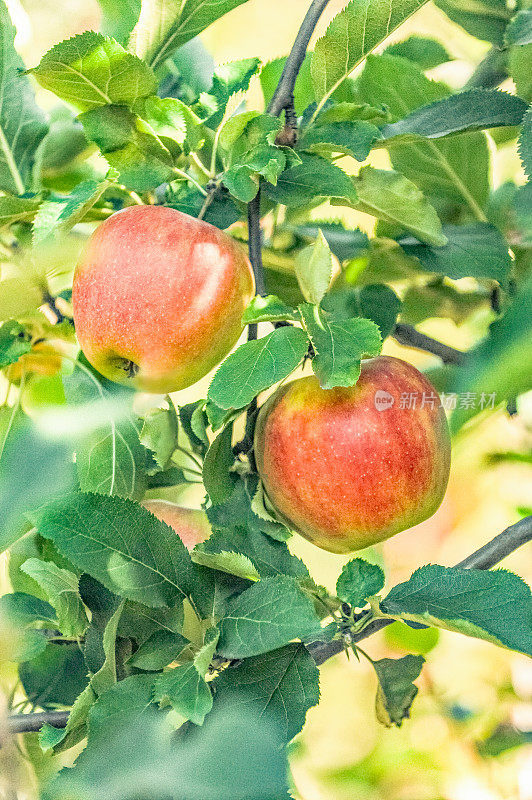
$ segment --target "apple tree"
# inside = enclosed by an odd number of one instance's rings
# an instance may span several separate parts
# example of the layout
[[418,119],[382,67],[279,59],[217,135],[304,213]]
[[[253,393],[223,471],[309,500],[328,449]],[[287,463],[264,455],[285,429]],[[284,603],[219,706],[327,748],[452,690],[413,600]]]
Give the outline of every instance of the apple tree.
[[[43,753],[79,752],[73,768],[62,770],[42,787],[45,800],[158,798],[278,800],[292,796],[286,749],[320,699],[319,665],[346,652],[369,659],[374,669],[377,717],[387,726],[400,726],[409,716],[425,658],[417,654],[374,660],[360,643],[396,620],[407,629],[442,628],[532,656],[531,590],[517,574],[491,568],[532,538],[532,517],[527,515],[455,566],[412,564],[412,577],[385,590],[385,572],[363,556],[354,555],[341,570],[334,594],[319,585],[290,548],[290,536],[302,534],[327,550],[353,553],[431,516],[441,501],[448,478],[450,438],[493,412],[519,413],[519,397],[531,389],[532,97],[532,13],[527,3],[479,2],[472,8],[438,0],[443,13],[492,48],[458,90],[425,74],[452,57],[439,42],[419,36],[387,38],[424,5],[424,0],[350,0],[309,50],[309,43],[329,0],[312,0],[289,55],[264,65],[256,57],[215,66],[197,36],[212,23],[248,0],[102,0],[102,26],[56,44],[37,64],[24,65],[14,48],[14,29],[5,2],[0,2],[2,40],[0,114],[0,392],[0,545],[8,554],[10,590],[0,600],[6,659],[17,664],[19,707],[11,707],[7,725],[11,735],[37,731]],[[477,342],[465,352],[422,334],[416,326],[431,317],[463,321],[476,315]],[[425,376],[404,362],[379,355],[386,338],[433,354],[440,365]],[[492,189],[493,151],[510,141],[518,148],[523,177]],[[216,364],[210,385],[182,405],[168,394],[203,377]],[[195,511],[167,501],[183,487],[203,498]],[[376,219],[373,236],[347,223],[354,209]],[[46,114],[34,99],[37,85],[57,98]],[[246,96],[252,82],[263,90],[263,110]],[[375,150],[388,158],[389,168],[375,167]],[[247,339],[232,349],[243,329]]]

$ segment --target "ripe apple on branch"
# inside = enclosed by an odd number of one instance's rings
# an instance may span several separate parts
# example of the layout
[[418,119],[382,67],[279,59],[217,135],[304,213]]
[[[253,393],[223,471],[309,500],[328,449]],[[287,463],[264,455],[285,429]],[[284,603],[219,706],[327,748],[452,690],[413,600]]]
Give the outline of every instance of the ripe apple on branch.
[[[255,432],[255,459],[270,502],[289,526],[322,548],[336,552],[351,552],[379,542],[430,517],[439,507],[447,485],[450,463],[450,436],[441,403],[404,409],[399,402],[401,395],[436,396],[430,383],[417,369],[398,359],[382,357],[363,362],[361,376],[353,388],[321,389],[316,378],[299,379],[280,388],[261,409]],[[200,379],[228,353],[241,332],[241,317],[252,296],[254,281],[250,264],[234,239],[209,224],[165,207],[134,206],[116,214],[100,226],[90,240],[74,278],[73,305],[77,336],[87,358],[105,377],[140,389],[163,393],[183,388]],[[168,523],[169,508],[153,507],[152,512]],[[378,405],[381,397],[391,398],[391,407]]]
[[[87,740],[81,760],[45,785],[46,800],[152,797],[289,797],[286,745],[302,730],[307,711],[320,701],[320,664],[343,651],[365,656],[377,675],[377,720],[399,727],[408,718],[425,658],[406,635],[407,656],[375,659],[359,642],[394,622],[396,629],[444,628],[531,656],[530,589],[517,574],[490,568],[532,538],[532,516],[522,519],[454,566],[417,565],[409,579],[384,590],[388,574],[365,557],[345,558],[335,586],[322,586],[287,542],[295,532],[330,553],[345,554],[371,547],[430,517],[442,502],[449,477],[452,435],[480,411],[458,405],[447,421],[438,392],[494,397],[493,415],[519,412],[530,358],[530,180],[530,88],[522,69],[530,46],[527,11],[497,15],[495,46],[459,91],[425,73],[452,58],[440,42],[418,36],[391,43],[388,37],[424,4],[424,0],[351,0],[336,14],[308,53],[309,43],[329,0],[311,0],[289,55],[266,65],[251,57],[214,67],[196,36],[243,0],[189,0],[104,4],[104,33],[88,30],[54,46],[33,69],[23,71],[6,5],[0,0],[0,28],[3,35],[0,184],[0,322],[0,370],[8,388],[0,412],[0,546],[9,551],[10,592],[0,598],[0,610],[16,635],[6,643],[17,669],[9,706],[22,695],[37,713],[10,715],[10,732],[40,731],[38,745],[52,757]],[[474,344],[467,353],[436,340],[414,327],[436,317],[462,326]],[[381,354],[387,337],[437,357],[437,364],[422,372],[403,359]],[[499,188],[492,181],[501,142],[525,168],[518,179]],[[48,120],[35,101],[34,80],[64,103]],[[485,33],[489,25],[481,5],[457,22]],[[247,710],[259,734],[255,751],[249,745]],[[511,73],[517,93],[494,88]],[[306,546],[319,566],[336,560]],[[258,77],[265,104],[247,93]],[[216,369],[204,397],[196,383]],[[186,404],[168,393],[191,388]],[[270,747],[264,744],[270,720],[275,730]],[[488,148],[485,130],[496,129]]]

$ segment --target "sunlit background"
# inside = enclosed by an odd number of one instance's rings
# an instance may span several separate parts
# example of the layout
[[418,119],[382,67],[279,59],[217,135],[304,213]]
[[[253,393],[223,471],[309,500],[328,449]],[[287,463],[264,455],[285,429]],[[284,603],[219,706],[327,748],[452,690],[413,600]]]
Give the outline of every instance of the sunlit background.
[[[377,723],[373,709],[377,679],[368,664],[338,656],[322,668],[322,702],[309,713],[305,731],[292,745],[293,778],[298,799],[309,800],[532,800],[532,662],[525,657],[453,633],[417,632],[417,652],[430,652],[419,683],[420,691],[410,719],[399,729],[385,729]],[[444,504],[433,518],[365,555],[384,565],[390,586],[409,576],[416,566],[430,562],[452,565],[519,518],[517,509],[532,507],[531,466],[500,454],[529,454],[532,443],[532,398],[523,398],[518,415],[511,418],[498,412],[482,420],[455,441],[451,481]],[[257,55],[264,61],[287,54],[309,0],[252,0],[211,27],[201,38],[218,63]],[[37,64],[44,51],[65,37],[100,25],[97,0],[6,0],[18,31],[17,45],[28,67]],[[414,33],[438,38],[455,58],[428,74],[460,87],[488,48],[448,21],[438,9],[428,5],[393,36],[400,40]],[[40,755],[36,737],[28,735],[20,753],[14,745],[0,750],[0,789],[9,800],[35,797],[37,781],[54,768],[50,758]],[[449,320],[427,320],[419,328],[460,349],[471,346],[485,326],[485,319],[474,316],[460,326]],[[338,573],[347,558],[328,554],[297,538],[290,547],[304,558],[316,580],[333,590]],[[400,638],[406,634],[392,627],[365,642],[373,659],[414,651]],[[494,186],[521,174],[514,141],[499,149],[492,175]],[[515,553],[502,564],[532,583],[532,547]],[[423,369],[436,360],[388,341],[384,352],[401,355]],[[6,698],[16,684],[15,671],[6,666],[0,678]],[[318,36],[345,2],[332,0],[317,30]],[[63,259],[65,269],[73,265],[78,244],[74,241],[71,252],[47,253],[46,258]],[[203,396],[207,380],[176,397],[182,403]],[[351,211],[347,221],[371,231],[374,219]],[[256,79],[249,100],[259,106],[263,99]],[[39,89],[39,102],[49,106],[53,96]],[[371,162],[383,166],[386,153],[380,150]]]

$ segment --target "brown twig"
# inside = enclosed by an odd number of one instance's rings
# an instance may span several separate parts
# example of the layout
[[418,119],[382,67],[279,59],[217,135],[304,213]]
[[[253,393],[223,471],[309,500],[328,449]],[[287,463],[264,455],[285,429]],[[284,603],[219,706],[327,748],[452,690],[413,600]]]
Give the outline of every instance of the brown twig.
[[402,345],[425,351],[440,357],[445,364],[459,365],[463,364],[466,356],[464,352],[451,347],[420,332],[416,328],[411,325],[403,323],[397,323],[391,335]]

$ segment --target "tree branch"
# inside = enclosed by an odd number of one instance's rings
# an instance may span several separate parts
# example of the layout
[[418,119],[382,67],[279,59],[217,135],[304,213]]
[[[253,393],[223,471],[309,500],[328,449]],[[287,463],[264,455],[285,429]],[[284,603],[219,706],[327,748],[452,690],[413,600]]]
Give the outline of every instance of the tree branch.
[[264,295],[266,291],[265,286],[264,273],[262,259],[262,238],[260,212],[260,187],[257,195],[248,205],[248,240],[249,256],[255,278],[256,290],[256,295]]
[[[470,569],[489,569],[520,547],[532,540],[532,514],[506,529],[485,545],[467,557],[455,566]],[[318,666],[330,658],[344,651],[344,644],[340,639],[329,642],[316,642],[308,645],[308,649]],[[371,623],[359,633],[352,636],[350,642],[356,643],[379,631],[393,622],[393,620],[378,619]]]
[[[532,541],[532,514],[509,527],[486,544],[460,562],[455,566],[472,569],[489,569],[523,545]],[[7,729],[10,734],[14,734],[39,731],[46,722],[58,728],[65,728],[69,715],[69,711],[59,711],[30,714],[17,714],[9,716],[7,722]],[[327,660],[343,651],[344,645],[343,641],[336,640],[331,642],[316,642],[308,645],[308,649],[312,655],[317,665],[321,665]],[[377,632],[394,621],[378,619],[371,623],[361,632],[351,637],[351,643],[357,643]]]
[[405,346],[410,347],[428,352],[440,357],[445,364],[460,365],[464,363],[466,353],[451,347],[420,332],[414,326],[403,323],[397,323],[392,335],[399,343]]
[[[281,77],[267,109],[268,113],[278,117],[284,109],[287,116],[287,122],[293,123],[294,87],[306,53],[310,39],[322,12],[329,0],[313,0],[301,25],[290,53],[287,58]],[[248,205],[248,244],[249,256],[255,278],[256,290],[256,295],[266,295],[266,290],[262,257],[262,238],[260,208],[261,204],[261,191],[259,182],[259,188],[256,196]],[[248,410],[246,417],[246,438],[236,447],[241,449],[243,445],[247,447],[251,427],[251,423],[257,407],[256,398]],[[257,338],[257,325],[248,325],[248,341],[252,340]]]
[[12,735],[21,733],[34,732],[40,731],[44,724],[50,724],[57,728],[63,728],[66,726],[70,711],[50,711],[48,712],[25,714],[17,714],[9,716],[7,720],[7,730]]
[[319,19],[329,0],[313,0],[302,23],[291,51],[285,63],[281,77],[267,109],[268,113],[277,116],[285,109],[293,104],[294,87],[308,48],[309,43]]

